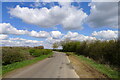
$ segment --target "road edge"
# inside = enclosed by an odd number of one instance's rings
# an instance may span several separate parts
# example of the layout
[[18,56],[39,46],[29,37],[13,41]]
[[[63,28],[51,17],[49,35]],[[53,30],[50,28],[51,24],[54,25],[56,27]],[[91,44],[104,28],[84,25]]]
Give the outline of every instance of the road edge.
[[[74,68],[73,67],[73,71],[78,78],[80,78],[76,72]],[[71,63],[69,58],[67,57],[69,56],[66,56],[69,63]]]

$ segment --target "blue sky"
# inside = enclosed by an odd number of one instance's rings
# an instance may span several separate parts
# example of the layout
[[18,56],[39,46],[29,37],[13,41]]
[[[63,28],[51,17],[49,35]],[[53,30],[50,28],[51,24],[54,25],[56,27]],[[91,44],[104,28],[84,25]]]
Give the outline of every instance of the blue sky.
[[[56,39],[58,39],[59,40],[65,36],[65,35],[69,36],[69,34],[67,35],[68,32],[70,32],[74,35],[73,33],[79,33],[77,34],[87,36],[98,38],[96,37],[102,38],[106,37],[104,36],[102,36],[102,32],[105,33],[109,32],[109,30],[113,33],[106,36],[112,35],[113,35],[112,38],[111,37],[108,39],[111,39],[115,38],[114,33],[115,35],[114,31],[117,31],[116,25],[114,24],[113,24],[111,22],[113,22],[114,23],[114,19],[110,22],[109,21],[108,19],[111,19],[107,17],[104,20],[108,21],[105,23],[99,20],[103,20],[98,16],[94,18],[93,13],[94,15],[95,11],[90,11],[92,10],[92,6],[89,6],[90,2],[73,2],[69,4],[62,4],[58,2],[52,2],[48,3],[42,2],[38,3],[32,2],[3,2],[2,5],[2,23],[9,23],[10,25],[18,30],[26,30],[30,32],[33,30],[37,32],[41,31],[45,31],[49,33],[51,35],[53,34],[55,37],[56,35],[50,32],[54,31],[58,31],[61,32],[60,37]],[[15,12],[17,10],[11,10],[11,8],[13,9],[17,8],[17,5],[19,5],[19,7],[22,11],[23,8],[27,8],[28,10],[33,9],[35,12],[35,9],[39,9],[39,10],[43,8],[47,8],[49,10],[54,7],[56,6],[60,7],[58,9],[63,7],[64,5],[64,8],[59,10],[64,10],[65,7],[70,9],[72,15],[73,14],[78,16],[73,16],[79,19],[78,20],[76,18],[74,23],[72,20],[71,18],[71,20],[73,24],[73,27],[69,25],[67,28],[66,27],[65,25],[67,24],[66,22],[69,24],[69,19],[68,21],[62,22],[64,19],[61,21],[62,23],[55,23],[53,18],[53,22],[49,22],[51,23],[58,24],[48,27],[44,27],[44,24],[49,25],[46,24],[48,20],[42,24],[37,23],[37,20],[35,23],[31,24],[30,20],[24,21],[27,19],[22,18],[21,15],[25,16],[23,11],[22,14],[18,16]],[[43,38],[41,37],[37,37],[37,38],[33,36],[29,36],[25,34],[23,35],[18,35],[5,32],[7,33],[2,32],[10,38],[22,38],[28,40],[34,40],[41,41],[45,42],[46,40],[47,39],[51,37],[51,36]],[[83,19],[81,22],[81,25],[76,25],[78,26],[75,28],[74,29],[74,25],[77,24],[82,18],[86,20],[87,18],[88,20],[88,22],[84,21]],[[72,9],[71,6],[73,6],[76,11],[76,14],[74,12],[72,14]],[[78,15],[77,14],[77,10],[82,11],[81,14]],[[103,15],[103,19],[106,15],[106,14],[101,12],[101,15]],[[94,33],[95,30],[97,32],[97,36],[96,34],[93,36],[92,33]],[[57,17],[59,17],[59,15],[63,15],[62,13],[60,14],[55,13],[57,14]],[[106,5],[101,4],[101,7],[104,7]],[[79,26],[81,27],[82,25],[83,29],[79,29]],[[93,5],[97,7],[97,4],[95,4]],[[30,16],[30,17],[34,16],[34,14]],[[98,27],[95,27],[97,23]],[[88,24],[91,22],[92,22],[92,24]],[[99,22],[102,23],[100,25]],[[56,22],[57,22],[56,20],[58,19],[55,19]],[[53,11],[54,13],[56,12],[54,11]],[[80,17],[79,17],[80,15],[82,16]],[[83,17],[84,15],[86,17]],[[98,15],[100,14],[95,14]],[[98,22],[95,21],[100,21]],[[37,3],[37,7],[36,5]],[[105,8],[101,8],[103,9]],[[65,12],[67,12],[66,10]],[[84,22],[83,24],[83,20]],[[101,34],[100,32],[101,30]],[[66,38],[68,38],[67,36]],[[76,22],[77,20],[77,23]],[[110,24],[107,23],[110,23]],[[104,26],[101,26],[102,25]],[[116,28],[113,28],[114,27]],[[83,16],[82,15],[83,14]]]

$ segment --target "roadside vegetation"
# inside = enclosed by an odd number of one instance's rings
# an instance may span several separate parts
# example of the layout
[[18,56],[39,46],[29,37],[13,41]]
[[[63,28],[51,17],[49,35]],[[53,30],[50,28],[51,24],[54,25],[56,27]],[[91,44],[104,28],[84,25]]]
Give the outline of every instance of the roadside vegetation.
[[[91,64],[95,66],[99,66],[98,65],[94,65],[98,63],[100,67],[98,68],[96,69],[98,69],[102,72],[107,75],[111,78],[112,78],[116,75],[116,76],[120,76],[119,72],[120,70],[120,46],[119,42],[120,43],[118,40],[102,41],[96,40],[98,41],[85,41],[81,42],[77,41],[73,41],[69,40],[70,41],[64,41],[60,42],[61,45],[63,49],[61,50],[64,52],[73,52],[82,59],[87,61]],[[108,69],[104,67],[101,66],[104,65],[108,66]],[[95,63],[92,63],[92,59],[93,61],[94,59]],[[113,70],[113,73],[108,70],[109,68],[112,72]],[[85,57],[89,58],[89,59],[85,59]],[[71,54],[66,54],[69,55]],[[89,60],[90,58],[91,60]],[[103,67],[103,71],[102,69]],[[113,74],[114,76],[112,76]]]
[[35,56],[33,57],[38,57],[42,55],[47,55],[52,52],[52,50],[46,49],[30,49],[29,53],[30,51],[30,55]]
[[70,52],[66,52],[66,55],[69,56],[73,56],[77,57],[77,59],[81,62],[85,64],[87,64],[91,67],[102,73],[106,76],[110,78],[118,78],[118,73],[119,75],[118,71],[113,69],[107,65],[101,64],[90,58],[86,57],[82,55],[77,55],[74,53]]
[[3,47],[2,50],[2,66],[3,64],[2,69],[2,75],[3,75],[15,69],[17,69],[31,64],[36,63],[36,62],[44,59],[52,55],[52,53],[53,55],[52,50],[46,49],[39,49],[35,47],[36,48],[30,47]]
[[83,56],[79,55],[80,56],[76,56],[81,60],[79,61],[82,61],[88,64],[92,67],[99,71],[100,72],[106,75],[110,78],[118,78],[118,71],[113,69],[110,67],[106,65],[102,64],[100,64],[89,58],[87,58]]

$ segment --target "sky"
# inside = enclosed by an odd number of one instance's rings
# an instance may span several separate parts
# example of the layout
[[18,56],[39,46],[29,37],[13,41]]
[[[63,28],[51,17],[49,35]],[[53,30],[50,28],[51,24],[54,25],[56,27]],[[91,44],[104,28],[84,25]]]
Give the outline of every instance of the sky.
[[56,42],[59,42],[69,38],[71,40],[81,41],[106,40],[110,40],[117,39],[118,37],[118,3],[116,2],[39,2],[35,1],[37,2],[2,2],[2,10],[1,8],[2,16],[2,23],[0,23],[0,42],[1,46],[43,46],[46,48],[52,48],[52,44]]

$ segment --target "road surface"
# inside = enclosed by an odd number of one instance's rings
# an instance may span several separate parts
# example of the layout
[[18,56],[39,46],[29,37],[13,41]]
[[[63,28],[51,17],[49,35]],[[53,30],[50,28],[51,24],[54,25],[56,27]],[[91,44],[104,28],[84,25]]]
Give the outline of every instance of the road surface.
[[5,76],[5,78],[79,78],[75,71],[74,70],[71,64],[70,63],[70,62],[67,56],[63,53],[58,52],[54,52],[55,54],[54,53],[53,57],[45,59],[34,64],[30,66],[19,69],[12,72]]

